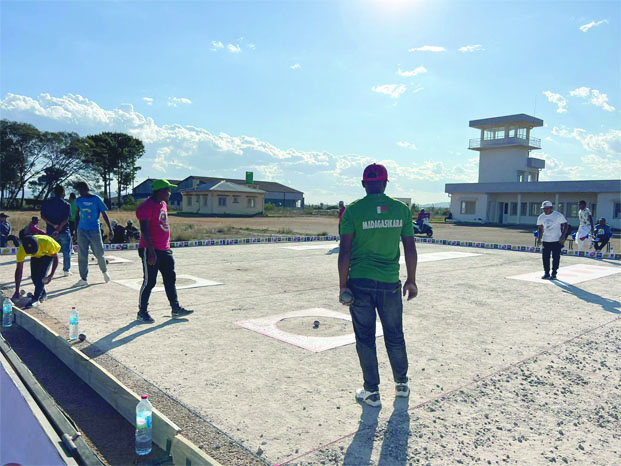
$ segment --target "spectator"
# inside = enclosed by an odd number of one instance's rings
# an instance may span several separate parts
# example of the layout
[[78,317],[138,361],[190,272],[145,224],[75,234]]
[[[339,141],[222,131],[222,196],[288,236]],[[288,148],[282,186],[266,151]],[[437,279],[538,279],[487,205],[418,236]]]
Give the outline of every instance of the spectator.
[[71,263],[72,241],[69,225],[69,220],[71,213],[71,206],[68,202],[64,200],[65,192],[63,186],[57,185],[54,189],[54,196],[44,201],[41,208],[41,218],[47,223],[46,233],[54,238],[60,244],[63,257],[63,271],[65,277],[72,275],[70,271]]
[[338,231],[340,235],[340,227],[342,219],[343,214],[345,210],[344,202],[343,201],[339,201],[339,210],[338,217],[339,215]]
[[75,203],[76,199],[75,193],[71,193],[69,196],[69,202],[71,206],[71,214],[69,218],[69,223],[70,233],[74,242],[76,241],[76,220],[77,208]]
[[595,239],[593,243],[595,250],[600,251],[608,244],[613,235],[611,228],[606,223],[606,218],[600,218],[596,227],[595,228]]
[[126,228],[114,221],[112,221],[112,232],[113,234],[111,242],[113,244],[121,244],[126,242]]
[[137,228],[133,226],[133,221],[129,220],[128,220],[126,228],[126,234],[127,242],[129,243],[131,239],[138,240],[140,240],[140,232]]
[[47,233],[46,232],[39,228],[38,225],[39,221],[39,217],[35,216],[31,217],[31,221],[28,225],[26,230],[28,235],[44,235]]
[[19,247],[20,242],[16,236],[11,234],[12,230],[12,227],[10,223],[7,219],[9,216],[4,213],[0,213],[0,247],[6,247],[9,241],[13,242],[14,247]]

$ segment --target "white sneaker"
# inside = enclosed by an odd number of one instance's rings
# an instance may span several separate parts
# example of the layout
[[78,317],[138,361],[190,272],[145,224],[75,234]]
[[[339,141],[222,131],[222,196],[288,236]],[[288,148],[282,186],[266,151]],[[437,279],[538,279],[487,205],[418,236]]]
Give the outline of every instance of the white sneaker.
[[363,388],[356,390],[356,400],[364,403],[370,406],[377,407],[381,406],[381,403],[379,391],[372,391],[374,392],[367,391]]
[[104,272],[103,275],[105,282],[105,283],[109,283],[111,280],[110,275],[106,272]]
[[74,289],[76,287],[82,287],[87,286],[89,285],[87,281],[81,279],[73,285]]
[[399,397],[408,397],[410,393],[410,391],[409,382],[406,382],[402,383],[396,383],[396,396]]
[[70,271],[64,271],[63,274],[64,277],[68,277],[73,275],[74,274]]

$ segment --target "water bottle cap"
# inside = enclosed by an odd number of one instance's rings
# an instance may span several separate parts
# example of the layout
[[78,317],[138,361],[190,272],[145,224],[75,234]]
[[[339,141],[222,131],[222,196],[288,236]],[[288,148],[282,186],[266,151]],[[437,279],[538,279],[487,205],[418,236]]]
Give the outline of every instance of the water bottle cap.
[[143,395],[142,394],[141,399],[143,399],[143,400],[148,398],[148,396],[147,395]]

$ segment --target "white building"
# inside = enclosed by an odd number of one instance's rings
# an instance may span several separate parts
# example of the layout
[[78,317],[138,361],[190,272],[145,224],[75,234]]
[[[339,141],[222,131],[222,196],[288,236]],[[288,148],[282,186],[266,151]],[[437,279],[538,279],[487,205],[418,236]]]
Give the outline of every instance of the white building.
[[577,213],[579,200],[585,200],[595,219],[605,217],[609,225],[616,229],[621,229],[621,179],[585,181],[539,181],[539,172],[545,168],[545,160],[530,157],[530,150],[541,149],[541,140],[531,136],[532,128],[543,126],[543,120],[524,114],[519,114],[471,121],[469,127],[480,129],[480,138],[470,140],[469,149],[478,151],[480,155],[478,183],[466,183],[446,184],[445,189],[451,199],[451,211],[456,221],[483,221],[499,224],[521,224],[534,225],[541,211],[540,207],[543,200],[550,200],[560,212],[564,214],[572,225],[578,225]]

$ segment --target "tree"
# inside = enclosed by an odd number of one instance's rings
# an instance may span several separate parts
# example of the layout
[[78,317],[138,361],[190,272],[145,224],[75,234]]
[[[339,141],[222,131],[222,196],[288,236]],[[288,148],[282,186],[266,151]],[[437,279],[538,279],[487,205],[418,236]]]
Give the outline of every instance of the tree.
[[112,181],[116,178],[118,189],[118,204],[121,205],[121,194],[123,187],[131,186],[140,167],[136,166],[137,161],[145,152],[144,145],[141,140],[123,133],[106,132],[88,137],[93,144],[92,151],[88,158],[88,163],[101,177],[104,187],[104,196],[107,200],[110,207]]
[[50,132],[45,132],[42,136],[45,146],[43,160],[45,167],[41,176],[35,180],[32,180],[28,185],[34,194],[38,189],[38,193],[35,197],[36,200],[45,199],[51,194],[55,185],[64,183],[73,176],[79,173],[84,175],[84,171],[88,169],[87,161],[92,149],[92,143],[87,138],[81,138],[77,133],[58,132],[54,133]]
[[0,120],[0,143],[1,171],[0,178],[3,188],[7,190],[8,204],[14,206],[21,190],[21,199],[20,206],[23,206],[25,187],[28,182],[39,175],[43,169],[41,162],[44,155],[45,144],[40,131],[33,125],[5,120]]

